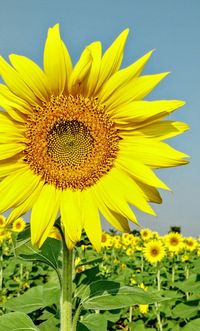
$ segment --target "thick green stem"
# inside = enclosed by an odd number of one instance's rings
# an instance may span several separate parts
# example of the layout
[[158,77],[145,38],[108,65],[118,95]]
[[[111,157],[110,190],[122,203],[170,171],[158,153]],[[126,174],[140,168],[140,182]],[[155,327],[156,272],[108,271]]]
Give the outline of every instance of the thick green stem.
[[64,237],[62,236],[63,247],[62,252],[62,288],[60,307],[61,305],[61,331],[72,331],[72,283],[73,261],[73,251],[68,249],[67,245],[66,245]]
[[175,267],[173,263],[172,268],[172,276],[171,274],[172,280],[172,287],[174,287],[175,279]]

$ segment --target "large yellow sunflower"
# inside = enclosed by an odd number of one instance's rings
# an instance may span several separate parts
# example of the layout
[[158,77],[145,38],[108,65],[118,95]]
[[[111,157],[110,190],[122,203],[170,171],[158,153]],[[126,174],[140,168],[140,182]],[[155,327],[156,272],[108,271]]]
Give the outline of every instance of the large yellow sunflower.
[[8,221],[11,222],[32,209],[30,222],[32,243],[41,246],[50,233],[56,218],[60,212],[68,247],[71,248],[80,238],[83,227],[94,246],[99,251],[101,244],[101,232],[100,212],[115,227],[121,231],[129,231],[128,220],[138,222],[128,203],[147,213],[155,214],[148,202],[161,203],[161,197],[156,188],[169,189],[154,173],[154,169],[181,165],[187,163],[185,159],[186,155],[172,148],[161,140],[175,136],[188,129],[188,126],[180,122],[164,121],[164,117],[183,105],[183,101],[172,100],[142,101],[161,80],[165,77],[167,73],[139,76],[152,52],[148,53],[125,69],[119,69],[122,61],[125,42],[129,31],[124,30],[102,56],[100,42],[94,42],[85,48],[77,64],[73,68],[67,48],[60,37],[58,24],[49,29],[44,51],[44,70],[40,69],[35,63],[26,57],[13,54],[9,57],[11,65],[0,57],[0,73],[5,83],[0,85],[0,104],[4,110],[0,114],[0,190],[1,194],[0,205],[0,213],[12,208]]

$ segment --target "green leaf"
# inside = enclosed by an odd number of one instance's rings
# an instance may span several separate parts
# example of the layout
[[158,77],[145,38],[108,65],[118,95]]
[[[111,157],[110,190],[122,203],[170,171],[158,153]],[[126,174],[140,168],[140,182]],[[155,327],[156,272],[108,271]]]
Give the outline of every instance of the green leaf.
[[187,323],[188,324],[181,329],[183,331],[196,331],[200,329],[200,318],[193,320]]
[[141,304],[148,304],[165,300],[165,299],[158,294],[150,293],[143,290],[144,289],[130,287],[126,286],[120,287],[120,284],[115,282],[109,281],[96,281],[88,286],[89,290],[87,289],[84,294],[81,302],[82,306],[86,309],[92,309],[109,310],[121,308]]
[[38,327],[40,331],[58,331],[59,329],[58,325],[59,323],[59,322],[54,316],[50,318],[44,322],[39,325]]
[[11,331],[39,331],[39,329],[35,326],[30,318],[30,317],[23,313],[19,312],[15,312],[13,313],[9,313],[1,316],[0,319],[0,330]]
[[91,315],[87,315],[82,321],[78,323],[78,326],[77,331],[107,331],[107,321],[105,317],[103,315],[99,314],[89,314]]
[[42,246],[40,250],[35,247],[32,246],[30,240],[28,239],[21,241],[16,245],[15,250],[16,255],[20,257],[25,260],[32,261],[40,261],[45,263],[57,270],[59,266],[58,263],[58,258],[60,253],[61,245],[60,241],[53,238],[48,238],[44,243]]
[[182,303],[178,304],[172,311],[173,316],[176,318],[189,318],[193,316],[196,316],[198,312],[198,305],[193,305],[191,302],[186,304]]
[[7,309],[13,311],[18,311],[26,313],[30,313],[38,309],[40,309],[51,305],[59,302],[59,289],[56,287],[45,288],[44,286],[37,286],[28,290],[23,294],[21,296],[10,299],[2,306]]

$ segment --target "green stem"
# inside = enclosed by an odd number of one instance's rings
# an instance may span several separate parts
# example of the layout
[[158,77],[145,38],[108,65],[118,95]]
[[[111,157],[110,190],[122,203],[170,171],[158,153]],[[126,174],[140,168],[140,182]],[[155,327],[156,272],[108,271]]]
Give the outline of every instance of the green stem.
[[79,318],[79,317],[82,307],[83,306],[79,305],[74,316],[73,322],[73,326],[72,331],[76,331],[77,329],[77,325]]
[[134,307],[130,306],[129,311],[129,322],[132,322],[133,308]]
[[[162,323],[160,315],[159,303],[157,303],[155,304],[156,308],[156,313],[157,319],[159,330],[160,331],[162,331],[163,330],[162,325]],[[160,270],[159,266],[158,265],[157,274],[157,290],[160,291],[161,289],[161,285]]]
[[2,291],[3,283],[3,244],[1,248],[0,246],[0,292]]
[[62,253],[62,278],[61,299],[60,303],[61,309],[61,331],[72,331],[72,282],[73,260],[73,251],[68,249],[67,244],[66,246],[65,239],[63,233],[62,234],[62,242],[63,246]]
[[172,276],[171,274],[172,278],[172,287],[174,287],[175,279],[175,267],[173,263],[172,268]]
[[[187,264],[186,263],[185,270],[185,275],[186,281],[189,277],[189,269]],[[186,295],[186,299],[188,302],[189,298],[189,293],[187,290]]]

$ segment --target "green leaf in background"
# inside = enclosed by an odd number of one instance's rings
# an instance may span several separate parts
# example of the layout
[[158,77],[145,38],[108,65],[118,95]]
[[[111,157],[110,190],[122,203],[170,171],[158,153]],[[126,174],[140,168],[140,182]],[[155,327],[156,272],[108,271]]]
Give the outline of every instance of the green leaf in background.
[[176,307],[172,310],[172,314],[175,318],[179,317],[186,319],[184,318],[189,318],[197,315],[199,309],[198,304],[192,304],[192,302],[188,303],[181,303],[175,306]]
[[30,318],[30,317],[23,313],[19,312],[12,312],[14,313],[9,313],[1,316],[0,319],[0,330],[5,331],[29,331],[39,331],[39,329],[35,326]]
[[7,309],[13,311],[18,311],[26,313],[30,313],[38,309],[40,309],[51,305],[59,302],[59,298],[60,292],[58,288],[56,287],[49,287],[41,286],[37,286],[28,290],[23,294],[21,296],[13,298],[7,301],[3,306]]
[[107,321],[105,317],[103,315],[99,314],[91,314],[89,315],[88,315],[78,323],[77,331],[107,331]]
[[188,324],[181,329],[183,331],[196,331],[200,330],[200,318],[193,320],[187,323]]
[[88,296],[88,288],[85,292],[86,295],[83,296],[81,304],[86,309],[90,309],[109,310],[127,307],[140,304],[148,304],[161,301],[165,299],[158,294],[151,293],[147,292],[140,288],[135,288],[126,286],[120,287],[120,284],[115,282],[109,281],[97,281],[89,285],[90,292]]
[[27,261],[33,261],[31,262],[38,261],[42,262],[53,268],[56,272],[61,283],[61,277],[59,271],[59,258],[61,247],[61,243],[60,241],[53,238],[47,238],[47,239],[42,246],[40,250],[35,247],[32,246],[29,238],[28,238],[18,242],[15,248],[15,252],[16,256]]
[[59,331],[59,327],[58,326],[59,322],[54,316],[50,318],[49,319],[42,323],[38,326],[39,330],[40,331]]

